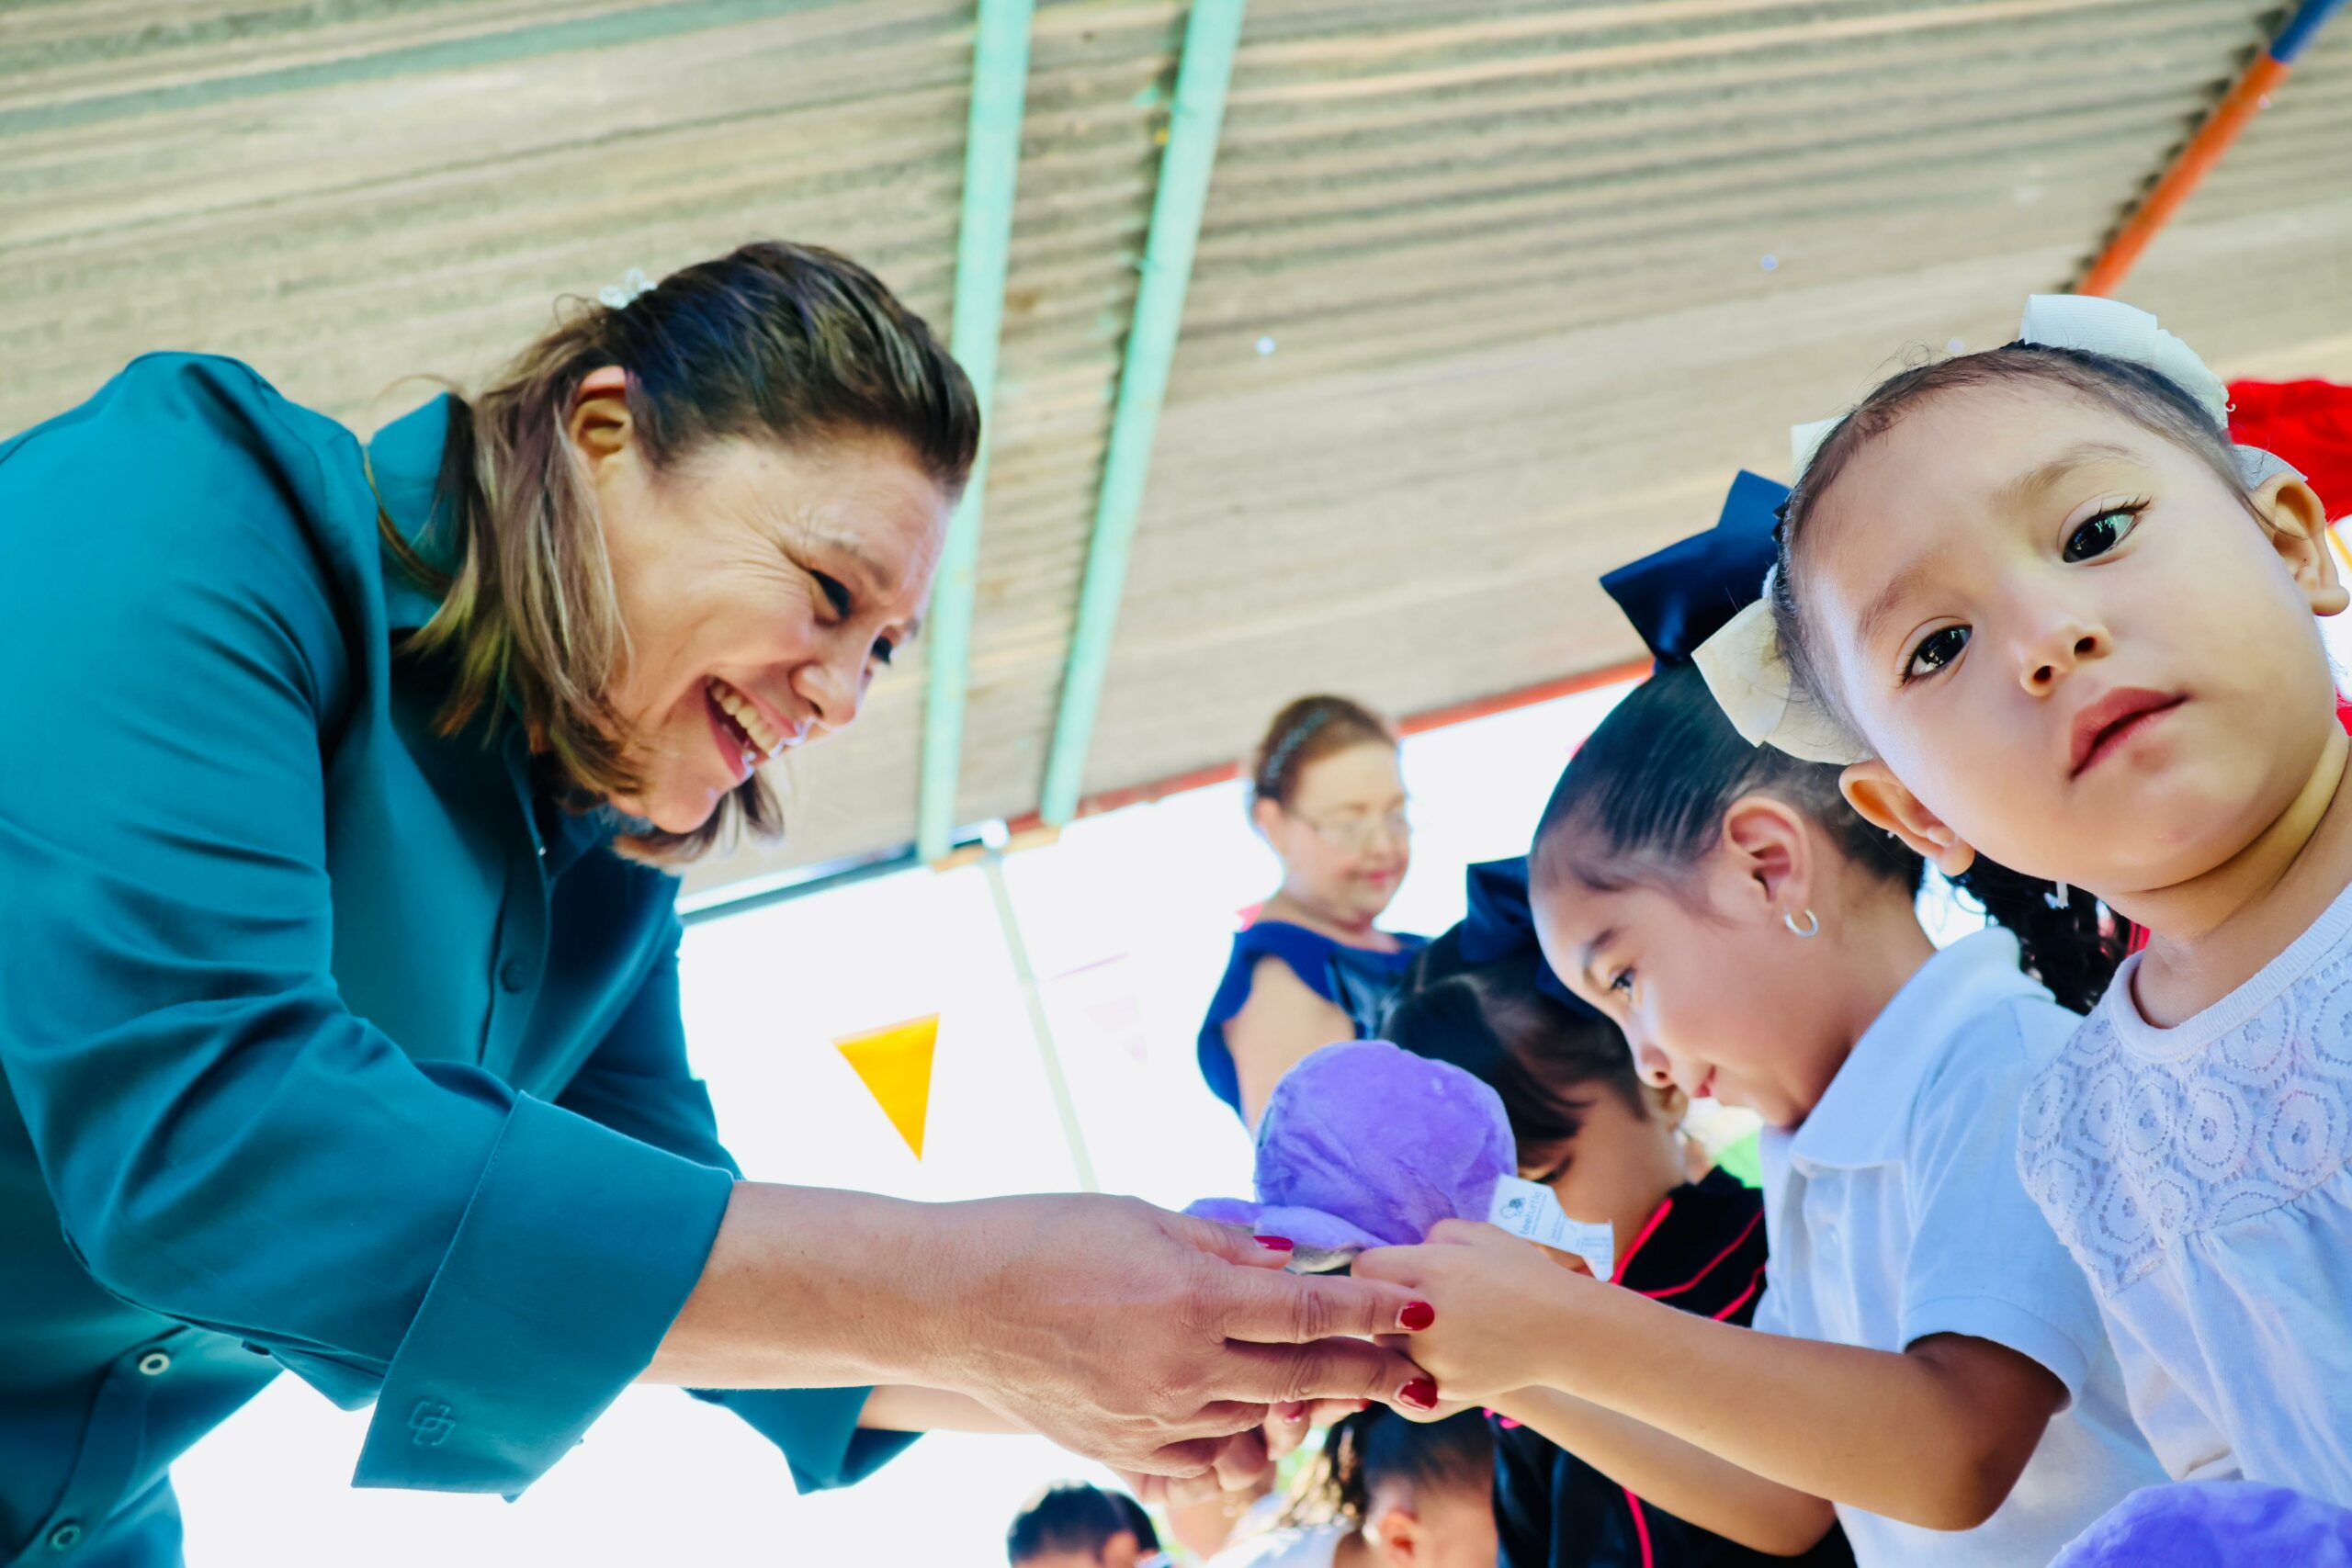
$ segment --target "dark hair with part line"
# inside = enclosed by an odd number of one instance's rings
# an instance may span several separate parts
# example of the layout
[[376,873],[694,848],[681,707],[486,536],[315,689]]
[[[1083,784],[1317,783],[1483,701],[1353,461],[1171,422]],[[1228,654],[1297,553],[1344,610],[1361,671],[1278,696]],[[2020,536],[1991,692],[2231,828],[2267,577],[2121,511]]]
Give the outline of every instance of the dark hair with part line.
[[[1695,665],[1662,668],[1622,700],[1571,759],[1544,812],[1531,857],[1531,878],[1538,891],[1576,884],[1601,892],[1645,883],[1679,889],[1689,871],[1718,848],[1728,809],[1742,797],[1760,795],[1781,801],[1820,829],[1830,847],[1858,869],[1915,898],[1922,886],[1926,863],[1894,836],[1869,824],[1844,800],[1838,766],[1808,762],[1742,738],[1721,711]],[[2085,1012],[2098,1000],[2129,946],[2133,928],[2083,890],[2071,888],[2063,908],[2050,902],[2054,886],[1980,859],[1953,884],[2018,939],[2023,966],[2064,1006]]]
[[1497,1091],[1510,1122],[1521,1175],[1548,1170],[1565,1158],[1598,1095],[1613,1094],[1638,1115],[1647,1117],[1652,1109],[1627,1043],[1616,1025],[1595,1012],[1570,1006],[1542,989],[1543,958],[1532,951],[1475,965],[1461,958],[1461,928],[1455,927],[1418,953],[1381,1020],[1377,1035],[1419,1055],[1457,1066]]
[[[610,698],[630,656],[594,493],[565,428],[574,395],[588,375],[609,367],[622,369],[634,434],[654,471],[669,470],[727,438],[796,445],[866,436],[894,441],[952,500],[967,483],[978,449],[981,417],[968,379],[925,324],[862,265],[820,248],[763,241],[675,272],[621,306],[579,300],[476,397],[453,394],[436,498],[455,521],[454,536],[411,544],[380,514],[384,545],[411,578],[443,599],[432,621],[404,642],[402,653],[446,662],[452,681],[435,726],[452,735],[482,715],[497,725],[509,703],[571,795],[593,802],[637,793],[644,782],[623,720]],[[738,830],[769,838],[781,832],[781,807],[756,771],[695,832],[628,834],[621,845],[640,858],[673,863],[693,859]]]
[[1140,1504],[1128,1495],[1079,1482],[1053,1483],[1031,1499],[1016,1516],[1007,1530],[1006,1547],[1009,1562],[1019,1565],[1048,1554],[1073,1553],[1097,1557],[1106,1544],[1121,1533],[1132,1533],[1144,1552],[1159,1551],[1158,1536]]
[[1344,696],[1318,694],[1299,698],[1285,705],[1272,719],[1251,757],[1248,773],[1250,803],[1267,799],[1285,807],[1295,799],[1300,776],[1310,763],[1363,744],[1379,744],[1394,750],[1400,744],[1396,730],[1387,720],[1366,706]]
[[1341,1418],[1329,1428],[1319,1454],[1303,1475],[1277,1522],[1283,1528],[1337,1523],[1361,1528],[1367,1523],[1373,1497],[1385,1486],[1399,1483],[1417,1495],[1450,1491],[1485,1495],[1492,1486],[1494,1442],[1492,1430],[1483,1413],[1466,1410],[1433,1423],[1415,1423],[1377,1404]]

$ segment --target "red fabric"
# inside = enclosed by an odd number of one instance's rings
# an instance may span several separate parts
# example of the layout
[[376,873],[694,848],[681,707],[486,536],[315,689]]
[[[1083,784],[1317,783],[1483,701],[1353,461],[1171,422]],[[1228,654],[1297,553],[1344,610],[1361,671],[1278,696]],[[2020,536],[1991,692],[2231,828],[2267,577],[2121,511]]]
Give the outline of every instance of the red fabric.
[[[2352,733],[2352,698],[2339,694],[2336,705],[2336,716],[2340,724],[2348,733]],[[2149,943],[2149,931],[2144,928],[2140,928],[2135,931],[2128,951],[2134,953],[2141,951]]]
[[1623,1283],[1628,1264],[1657,1230],[1673,1208],[1673,1199],[1669,1196],[1662,1201],[1622,1256],[1616,1258],[1611,1283]]
[[[1743,1247],[1763,1218],[1760,1208],[1738,1236],[1713,1258],[1698,1275],[1679,1285],[1637,1292],[1652,1299],[1661,1299],[1683,1293],[1700,1283],[1719,1266]],[[1623,1277],[1622,1267],[1617,1272],[1619,1278]]]
[[2230,384],[2230,430],[2234,440],[2271,451],[2303,472],[2335,520],[2352,514],[2352,389],[2315,378],[2282,383],[2242,381]]
[[1763,1286],[1765,1280],[1765,1269],[1760,1267],[1754,1272],[1747,1289],[1724,1307],[1711,1314],[1717,1322],[1729,1319],[1750,1302]]
[[1625,1495],[1636,1530],[1641,1554],[1642,1568],[1655,1568],[1655,1554],[1642,1500],[1629,1488],[1625,1488]]

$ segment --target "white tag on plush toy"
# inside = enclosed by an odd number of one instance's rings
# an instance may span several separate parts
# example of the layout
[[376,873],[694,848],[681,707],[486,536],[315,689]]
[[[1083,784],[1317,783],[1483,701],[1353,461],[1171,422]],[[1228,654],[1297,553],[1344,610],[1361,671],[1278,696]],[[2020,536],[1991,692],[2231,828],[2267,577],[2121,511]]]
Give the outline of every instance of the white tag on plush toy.
[[1553,1190],[1542,1184],[1507,1176],[1498,1178],[1487,1218],[1490,1223],[1513,1235],[1575,1256],[1583,1260],[1595,1278],[1605,1281],[1613,1278],[1613,1227],[1608,1223],[1580,1223],[1565,1215]]

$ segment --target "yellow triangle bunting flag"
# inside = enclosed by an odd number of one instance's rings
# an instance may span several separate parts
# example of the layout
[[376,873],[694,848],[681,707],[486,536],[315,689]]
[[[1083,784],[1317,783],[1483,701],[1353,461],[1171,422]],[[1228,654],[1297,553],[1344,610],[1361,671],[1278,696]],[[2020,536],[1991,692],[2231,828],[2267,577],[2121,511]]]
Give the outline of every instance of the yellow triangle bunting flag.
[[834,1043],[920,1161],[922,1154],[932,1070],[940,1015],[934,1015],[840,1039]]

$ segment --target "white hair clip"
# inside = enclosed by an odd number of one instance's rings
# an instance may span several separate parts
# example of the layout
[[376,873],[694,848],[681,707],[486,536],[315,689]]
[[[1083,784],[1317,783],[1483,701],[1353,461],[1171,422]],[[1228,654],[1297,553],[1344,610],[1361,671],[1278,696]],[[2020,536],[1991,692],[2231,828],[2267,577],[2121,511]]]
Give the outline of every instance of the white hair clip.
[[[1766,580],[1764,592],[1698,649],[1693,657],[1718,704],[1745,739],[1815,762],[1848,764],[1871,757],[1870,749],[1803,691],[1779,643],[1770,604],[1777,569]],[[2225,385],[2180,339],[2161,328],[2154,315],[2099,296],[2037,296],[2029,299],[2018,335],[2027,344],[2086,351],[2145,366],[2182,387],[2217,423],[2227,429],[2228,399]],[[2258,447],[2235,447],[2242,481],[2254,490],[2282,473],[2301,478],[2286,461]],[[1838,418],[1795,425],[1791,432],[1794,474],[1799,482]]]
[[600,290],[598,297],[601,303],[616,310],[623,310],[642,295],[652,290],[657,286],[640,268],[630,267],[620,283],[607,286]]

